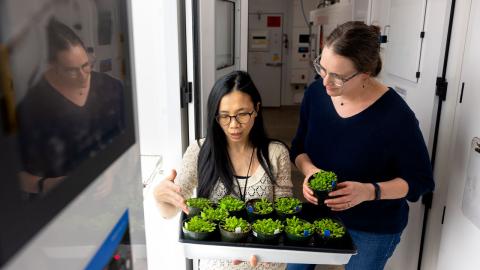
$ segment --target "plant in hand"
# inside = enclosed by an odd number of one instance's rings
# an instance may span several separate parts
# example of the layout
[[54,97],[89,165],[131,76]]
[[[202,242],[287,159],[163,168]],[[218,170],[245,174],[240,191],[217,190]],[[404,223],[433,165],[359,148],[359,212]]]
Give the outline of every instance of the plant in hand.
[[224,197],[219,201],[218,206],[218,207],[226,210],[230,212],[239,211],[245,208],[245,203],[241,200],[230,195],[229,195]]
[[314,224],[315,229],[318,233],[318,234],[324,238],[340,238],[344,236],[345,232],[345,227],[339,222],[333,219],[328,218],[324,218],[319,220],[314,221],[313,226]]
[[337,176],[334,172],[328,171],[319,171],[313,175],[309,182],[310,187],[314,190],[325,191],[331,191],[335,189],[337,181]]
[[208,232],[212,232],[215,230],[216,226],[214,223],[199,217],[200,216],[195,216],[185,222],[184,224],[184,228],[189,231],[194,232],[204,232],[204,233]]
[[281,198],[277,198],[274,205],[277,212],[283,214],[291,214],[298,213],[301,209],[301,202],[299,199],[291,197],[283,197]]
[[229,212],[227,210],[220,208],[215,208],[217,209],[211,208],[205,208],[201,213],[200,215],[203,219],[208,220],[214,222],[218,222],[224,220],[229,216]]

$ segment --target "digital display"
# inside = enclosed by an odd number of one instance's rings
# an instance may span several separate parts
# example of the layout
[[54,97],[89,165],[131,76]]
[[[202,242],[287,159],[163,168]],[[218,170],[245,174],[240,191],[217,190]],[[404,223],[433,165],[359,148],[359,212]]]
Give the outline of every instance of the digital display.
[[309,37],[311,37],[307,34],[300,34],[299,37],[299,41],[297,42],[302,43],[309,43]]

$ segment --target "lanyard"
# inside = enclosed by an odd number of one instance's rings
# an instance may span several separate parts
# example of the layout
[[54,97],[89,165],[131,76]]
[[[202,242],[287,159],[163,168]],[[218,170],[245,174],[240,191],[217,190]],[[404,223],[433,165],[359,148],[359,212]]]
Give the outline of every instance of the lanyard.
[[254,152],[255,152],[255,148],[253,148],[252,151],[246,177],[245,184],[243,192],[243,195],[242,192],[241,187],[239,181],[238,182],[238,177],[235,177],[237,184],[239,189],[240,195],[241,200],[245,201],[246,197],[246,190],[248,182],[250,169],[252,164]]

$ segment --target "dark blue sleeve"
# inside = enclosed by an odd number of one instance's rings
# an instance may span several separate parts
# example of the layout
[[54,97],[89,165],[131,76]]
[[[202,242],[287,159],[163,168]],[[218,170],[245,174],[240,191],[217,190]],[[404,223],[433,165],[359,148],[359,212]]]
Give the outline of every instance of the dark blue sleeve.
[[292,144],[290,152],[290,158],[293,163],[295,163],[295,158],[299,155],[305,152],[304,146],[305,138],[308,129],[309,109],[309,93],[314,84],[312,84],[305,92],[301,105],[300,110],[300,114],[299,125],[297,129],[296,134],[292,141]]
[[428,192],[433,191],[434,187],[434,183],[431,165],[428,151],[426,146],[416,118],[415,118],[413,114],[409,117],[407,117],[398,125],[399,129],[397,130],[399,133],[397,139],[399,140],[394,149],[396,149],[396,162],[400,175],[398,175],[408,183],[409,189],[405,199],[414,202],[418,200],[420,196]]

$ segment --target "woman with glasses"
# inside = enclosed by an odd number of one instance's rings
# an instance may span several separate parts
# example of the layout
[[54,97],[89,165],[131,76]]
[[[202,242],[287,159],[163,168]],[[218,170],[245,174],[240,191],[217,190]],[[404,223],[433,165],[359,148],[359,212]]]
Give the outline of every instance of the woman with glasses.
[[[422,194],[433,190],[434,184],[428,152],[414,114],[405,102],[393,89],[386,86],[375,78],[381,70],[380,47],[378,42],[379,30],[377,26],[369,26],[361,22],[347,22],[337,27],[328,37],[321,54],[313,63],[316,70],[321,78],[310,85],[306,91],[301,107],[299,127],[292,143],[291,159],[305,176],[303,187],[303,195],[310,202],[314,204],[324,203],[346,226],[358,250],[346,266],[346,270],[364,270],[383,269],[400,240],[400,235],[407,224],[408,216],[408,201],[416,202]],[[337,174],[339,182],[336,190],[328,194],[332,197],[320,203],[308,185],[308,178],[320,170],[332,171]],[[313,265],[292,265],[286,269],[314,269]]]
[[20,177],[22,189],[31,195],[40,194],[47,191],[60,182],[63,177],[106,144],[124,128],[123,109],[123,87],[120,81],[102,73],[92,71],[93,60],[89,55],[83,42],[71,28],[52,18],[47,25],[48,67],[39,81],[28,91],[18,107],[18,114],[20,129],[20,142],[24,167]]
[[[267,198],[272,201],[277,197],[292,196],[292,184],[290,176],[290,163],[288,149],[284,144],[267,138],[263,123],[260,94],[248,74],[241,71],[235,71],[218,80],[215,84],[208,98],[207,134],[205,138],[189,146],[183,157],[183,163],[178,175],[174,172],[155,188],[155,196],[163,216],[167,218],[175,215],[181,209],[188,214],[185,199],[192,197],[195,188],[197,197],[206,197],[216,202],[226,195],[230,194],[245,201],[255,198]],[[200,269],[251,269],[248,264],[242,263],[233,268],[231,261],[213,260],[200,260]],[[261,269],[284,269],[286,265],[271,263],[261,263]],[[255,257],[250,264],[256,265]]]

